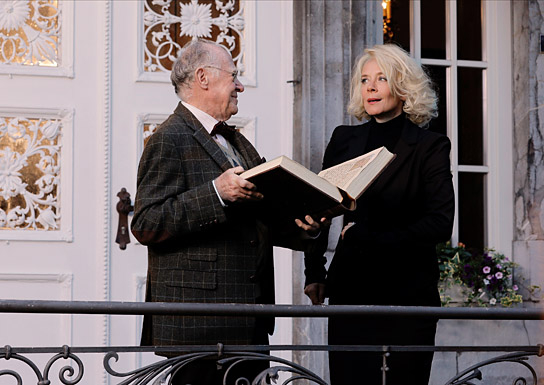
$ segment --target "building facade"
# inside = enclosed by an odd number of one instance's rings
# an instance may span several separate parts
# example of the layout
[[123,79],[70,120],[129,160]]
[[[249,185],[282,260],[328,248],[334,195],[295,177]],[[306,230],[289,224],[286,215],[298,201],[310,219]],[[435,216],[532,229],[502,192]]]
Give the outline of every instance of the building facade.
[[[268,160],[285,154],[318,172],[324,149],[335,126],[356,122],[346,113],[352,65],[363,48],[389,39],[401,45],[428,69],[440,89],[441,115],[432,128],[447,133],[453,143],[452,170],[457,196],[457,214],[452,242],[477,247],[493,247],[519,264],[518,272],[526,278],[523,286],[544,285],[544,187],[542,107],[544,98],[543,0],[376,1],[190,0],[91,1],[49,0],[11,0],[0,3],[0,252],[3,259],[0,282],[4,299],[142,301],[145,287],[146,250],[133,239],[122,250],[116,242],[120,219],[116,207],[123,187],[134,197],[138,159],[147,137],[174,110],[177,100],[167,74],[179,48],[192,37],[206,37],[229,47],[247,90],[240,96],[240,111],[232,120]],[[0,330],[0,342],[14,346],[101,345],[137,345],[139,338],[141,318],[49,315],[39,321],[50,333],[42,334],[31,316],[1,315],[17,327]],[[542,327],[535,322],[488,323],[483,334],[481,322],[449,322],[440,323],[438,344],[534,344],[541,342]],[[278,248],[275,256],[278,303],[309,304],[302,292],[303,276],[302,255]],[[325,320],[279,319],[273,343],[323,343],[326,339]],[[437,355],[432,379],[438,384],[482,357],[458,354],[455,358]],[[298,353],[287,356],[327,377],[325,354]],[[524,306],[541,306],[541,292],[524,290]],[[85,371],[101,374],[87,383],[108,382],[98,358]],[[126,367],[140,366],[154,357],[134,354]],[[331,238],[331,252],[339,224],[335,222]]]

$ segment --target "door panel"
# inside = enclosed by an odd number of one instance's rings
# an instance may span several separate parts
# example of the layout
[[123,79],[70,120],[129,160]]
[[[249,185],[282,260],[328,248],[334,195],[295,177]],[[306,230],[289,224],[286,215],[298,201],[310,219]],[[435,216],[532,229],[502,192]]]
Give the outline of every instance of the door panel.
[[[49,0],[50,7],[58,9],[59,35],[48,41],[43,35],[34,41],[44,43],[46,59],[18,63],[6,59],[6,44],[0,54],[0,171],[13,166],[9,179],[0,175],[0,210],[0,288],[2,298],[93,301],[144,301],[147,250],[132,238],[124,251],[116,244],[118,192],[124,187],[134,200],[138,162],[146,134],[173,111],[178,102],[166,73],[146,73],[144,64],[145,6],[144,1],[68,0]],[[232,120],[267,159],[284,154],[291,155],[292,131],[291,116],[292,86],[285,81],[291,80],[291,1],[241,1],[240,6],[243,10],[231,23],[240,30],[245,46],[243,65],[245,72],[241,78],[247,89],[240,96],[240,111]],[[89,316],[85,315],[40,317],[9,315],[9,327],[0,331],[0,343],[15,346],[62,346],[138,345],[142,318],[134,316]],[[29,160],[42,168],[42,175],[29,177],[19,161],[25,152],[15,145],[7,143],[7,139],[24,140],[16,136],[33,124],[39,138],[58,135],[60,153],[41,152],[53,160],[39,162],[36,157]],[[291,252],[277,248],[276,259],[279,302],[290,303]],[[45,196],[57,194],[56,203],[37,202],[34,218],[35,227],[28,226],[19,210],[8,215],[17,205],[23,208],[31,194],[20,190],[19,182],[26,183],[35,195],[40,183]],[[11,23],[14,33],[33,35],[31,17],[39,3],[33,1],[18,3]],[[99,355],[88,355],[84,358],[85,374],[80,384],[108,383]],[[152,355],[142,356],[133,354],[124,356],[112,366],[122,372],[156,359]],[[280,319],[275,338],[290,338],[289,325]],[[45,361],[51,357],[34,358],[36,362]],[[41,327],[54,330],[46,335]],[[10,227],[18,218],[20,225]],[[7,193],[8,182],[14,187]]]

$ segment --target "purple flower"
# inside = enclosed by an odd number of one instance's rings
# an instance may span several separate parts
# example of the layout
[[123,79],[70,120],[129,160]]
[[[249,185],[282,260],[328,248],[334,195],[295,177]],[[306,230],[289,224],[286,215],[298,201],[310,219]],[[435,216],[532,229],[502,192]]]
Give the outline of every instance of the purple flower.
[[487,278],[489,280],[491,280],[493,276],[491,274],[487,275],[486,279]]
[[502,279],[503,277],[503,273],[501,272],[497,272],[495,275],[496,278],[498,279]]
[[514,291],[518,291],[519,289],[520,288],[516,285],[513,285],[512,288]]
[[485,266],[483,269],[483,273],[485,274],[489,274],[491,270],[489,266]]
[[497,266],[496,266],[498,269],[502,269],[502,265],[501,264],[497,264]]

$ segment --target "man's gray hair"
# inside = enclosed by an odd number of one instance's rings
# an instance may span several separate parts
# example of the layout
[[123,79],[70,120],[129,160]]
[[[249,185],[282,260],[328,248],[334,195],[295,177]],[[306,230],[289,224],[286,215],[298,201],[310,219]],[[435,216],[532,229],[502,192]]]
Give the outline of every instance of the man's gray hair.
[[213,42],[201,39],[197,39],[190,42],[183,47],[178,58],[173,65],[170,78],[175,90],[178,95],[180,90],[183,89],[191,88],[191,84],[194,79],[194,73],[196,69],[203,66],[216,64],[216,52],[212,47],[219,47],[221,46]]

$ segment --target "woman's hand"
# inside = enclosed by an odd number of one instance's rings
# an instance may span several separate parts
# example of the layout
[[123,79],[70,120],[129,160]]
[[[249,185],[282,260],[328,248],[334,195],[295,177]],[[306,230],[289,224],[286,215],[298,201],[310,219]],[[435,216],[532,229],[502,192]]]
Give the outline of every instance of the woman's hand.
[[304,290],[304,292],[310,299],[313,305],[321,305],[324,303],[325,297],[325,284],[321,283],[314,283],[307,285]]
[[326,227],[330,226],[331,221],[325,217],[321,218],[320,221],[316,221],[311,215],[307,215],[304,217],[304,221],[300,219],[295,219],[296,225],[307,232],[309,236],[314,237],[318,236],[320,232],[322,227]]
[[345,225],[341,232],[341,239],[343,240],[345,236],[345,234],[349,229],[350,228],[355,225],[355,222],[350,222],[346,225]]

